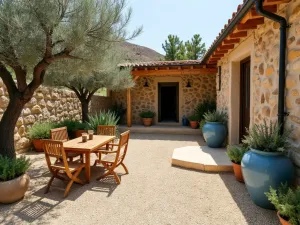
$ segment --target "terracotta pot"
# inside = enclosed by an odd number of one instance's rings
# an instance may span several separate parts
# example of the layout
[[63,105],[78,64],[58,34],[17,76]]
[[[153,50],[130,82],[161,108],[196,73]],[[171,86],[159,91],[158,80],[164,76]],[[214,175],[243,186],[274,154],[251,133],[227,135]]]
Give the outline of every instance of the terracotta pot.
[[279,212],[277,212],[277,215],[279,219],[281,224],[284,225],[291,225],[291,224],[280,216]]
[[12,180],[7,181],[3,182],[0,182],[0,203],[4,203],[6,204],[15,202],[22,199],[24,197],[25,193],[28,189],[30,179],[28,175],[26,174],[23,175],[18,177]]
[[197,121],[190,121],[190,124],[191,128],[196,129],[198,128],[199,122]]
[[151,126],[152,124],[152,118],[142,118],[144,126]]
[[88,132],[85,130],[76,130],[74,131],[73,131],[75,139],[76,138],[83,136],[82,135],[82,133]]
[[238,180],[240,182],[244,183],[243,175],[242,174],[241,165],[237,164],[232,162],[234,173],[237,181]]
[[44,140],[42,139],[33,139],[32,142],[34,146],[35,151],[39,152],[43,152],[43,144]]

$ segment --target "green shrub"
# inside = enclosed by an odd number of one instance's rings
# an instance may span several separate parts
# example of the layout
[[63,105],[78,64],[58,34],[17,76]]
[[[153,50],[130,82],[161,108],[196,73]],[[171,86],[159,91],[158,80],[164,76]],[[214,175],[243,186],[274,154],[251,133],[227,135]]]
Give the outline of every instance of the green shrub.
[[240,165],[243,157],[245,153],[249,150],[249,148],[245,146],[233,145],[227,147],[227,151],[226,153],[229,158],[232,162]]
[[200,121],[199,126],[200,132],[202,133],[203,126],[207,123],[206,122],[204,119]]
[[249,147],[258,150],[266,152],[283,152],[288,148],[290,147],[290,142],[289,144],[288,137],[291,131],[287,130],[286,130],[283,135],[280,135],[280,127],[278,123],[274,123],[270,122],[269,125],[267,123],[265,119],[263,124],[254,124],[250,130],[248,130],[248,135],[244,136],[244,138],[243,143],[247,144]]
[[87,125],[86,123],[82,123],[81,121],[75,120],[66,119],[62,121],[56,124],[55,123],[55,127],[59,128],[60,127],[65,127],[66,125],[69,137],[73,137],[73,131],[80,130],[86,130],[88,126]]
[[50,130],[54,128],[55,128],[55,124],[50,122],[46,122],[42,123],[41,122],[37,122],[30,128],[29,133],[28,135],[30,139],[50,139]]
[[23,156],[20,157],[15,159],[11,159],[7,157],[4,157],[0,155],[0,181],[8,181],[18,177],[22,175],[27,171],[30,166],[30,162],[29,159],[28,159]]
[[111,111],[115,113],[119,118],[118,124],[120,123],[122,119],[126,112],[126,108],[124,108],[122,103],[118,104],[119,103],[116,103],[112,106]]
[[277,191],[270,187],[270,192],[265,193],[269,200],[275,207],[278,212],[279,212],[280,216],[289,222],[290,224],[295,225],[300,225],[300,187],[299,187],[295,190],[290,189],[287,184],[282,184],[278,189]]
[[156,113],[155,115],[155,112],[151,111],[144,111],[139,114],[141,118],[151,118],[155,117]]
[[196,115],[192,115],[188,117],[188,120],[191,121],[198,121],[198,117]]
[[216,109],[216,102],[211,100],[206,100],[202,103],[198,104],[196,108],[195,109],[195,114],[197,117],[197,121],[202,121],[204,117],[204,114],[211,111],[215,111]]
[[227,113],[223,111],[219,111],[215,110],[216,111],[211,111],[204,114],[204,120],[207,122],[220,122],[224,124],[228,123],[227,122]]
[[97,130],[97,126],[100,125],[107,125],[116,126],[119,120],[119,117],[114,112],[110,111],[101,111],[95,115],[89,116],[89,122],[87,123],[88,127],[88,129],[94,130],[95,133]]

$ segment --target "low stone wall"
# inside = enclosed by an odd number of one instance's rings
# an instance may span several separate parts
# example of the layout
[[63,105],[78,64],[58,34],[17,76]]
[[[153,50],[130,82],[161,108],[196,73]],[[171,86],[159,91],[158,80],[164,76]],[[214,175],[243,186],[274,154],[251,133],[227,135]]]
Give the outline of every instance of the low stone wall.
[[[28,137],[28,132],[32,125],[36,122],[41,121],[39,122],[50,121],[57,122],[66,119],[72,119],[81,120],[81,106],[80,102],[74,92],[68,90],[43,87],[40,87],[35,93],[33,97],[30,102],[26,104],[19,118],[14,133],[15,145],[16,151],[23,152],[31,148],[31,142]],[[107,109],[111,107],[111,97],[93,96],[91,103],[91,109],[90,107],[92,113],[99,112],[100,110]],[[0,120],[3,114],[9,102],[9,97],[5,86],[0,79]]]
[[110,97],[100,96],[94,95],[91,101],[90,109],[90,113],[93,114],[100,112],[98,111],[106,110],[110,109],[112,106],[112,98]]

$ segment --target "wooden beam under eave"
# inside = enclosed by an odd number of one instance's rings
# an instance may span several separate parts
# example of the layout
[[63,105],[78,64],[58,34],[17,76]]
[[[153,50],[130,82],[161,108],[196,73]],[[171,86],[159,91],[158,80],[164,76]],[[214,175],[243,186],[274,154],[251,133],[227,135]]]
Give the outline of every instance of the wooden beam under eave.
[[217,49],[220,50],[229,50],[234,48],[234,44],[230,44],[232,45],[223,45],[218,47]]
[[129,87],[127,90],[127,126],[130,127],[132,126],[132,112],[131,97],[131,90]]
[[236,29],[240,31],[252,29],[256,29],[258,25],[264,24],[264,19],[263,17],[261,18],[248,20],[247,23],[243,24],[238,24],[236,25]]
[[225,45],[231,44],[235,44],[240,42],[240,39],[238,38],[236,39],[234,39],[224,40],[223,43]]
[[233,33],[228,36],[231,38],[240,38],[247,37],[248,34],[247,31],[243,31],[239,32]]
[[228,53],[228,50],[217,50],[213,53],[218,54],[224,54]]
[[134,76],[133,81],[136,81],[139,77],[140,76]]
[[289,3],[291,0],[265,0],[263,4],[265,6],[277,4]]
[[214,74],[217,72],[217,68],[203,68],[185,69],[180,69],[182,70],[175,69],[171,69],[171,68],[168,70],[151,70],[145,71],[141,70],[137,71],[132,71],[132,74],[135,76],[163,76],[182,75],[195,75],[210,74]]

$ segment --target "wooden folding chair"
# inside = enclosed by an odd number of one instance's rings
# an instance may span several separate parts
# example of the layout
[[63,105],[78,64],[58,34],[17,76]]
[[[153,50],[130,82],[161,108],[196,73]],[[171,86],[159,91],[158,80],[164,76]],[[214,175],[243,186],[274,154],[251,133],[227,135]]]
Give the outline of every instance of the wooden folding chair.
[[120,135],[119,143],[117,144],[108,144],[113,148],[117,148],[117,150],[111,149],[113,150],[101,150],[98,152],[105,154],[102,158],[100,162],[104,167],[107,171],[101,176],[96,180],[98,180],[102,179],[110,175],[113,175],[117,184],[120,184],[120,179],[116,172],[114,171],[117,167],[121,165],[124,169],[127,175],[129,173],[127,168],[123,162],[125,158],[127,151],[130,133],[130,131],[126,131]]
[[[45,140],[44,143],[44,150],[47,163],[49,169],[52,174],[52,176],[48,183],[47,187],[46,188],[45,194],[49,192],[50,187],[55,177],[56,178],[65,181],[66,179],[61,172],[62,172],[67,175],[67,176],[70,180],[67,186],[64,195],[65,198],[67,196],[73,183],[75,182],[81,184],[85,184],[77,177],[85,166],[83,163],[75,162],[68,162],[67,159],[65,151],[63,146],[63,142],[59,141]],[[53,160],[51,161],[51,158],[56,159],[60,158],[62,160]],[[54,164],[52,161],[55,161]]]
[[[58,128],[52,129],[50,130],[50,134],[51,140],[55,140],[64,142],[69,140],[67,129],[67,127],[60,127],[62,128]],[[67,158],[72,162],[75,157],[80,156],[80,160],[83,161],[83,154],[77,153],[69,153],[71,152],[67,153]]]
[[[97,128],[97,135],[101,135],[114,136],[116,135],[116,126],[102,125],[98,125]],[[94,166],[101,161],[101,154],[97,151],[102,150],[109,150],[109,144],[108,144],[104,147],[102,147],[94,152],[97,156],[100,159],[95,160]],[[111,143],[113,143],[112,141]]]

